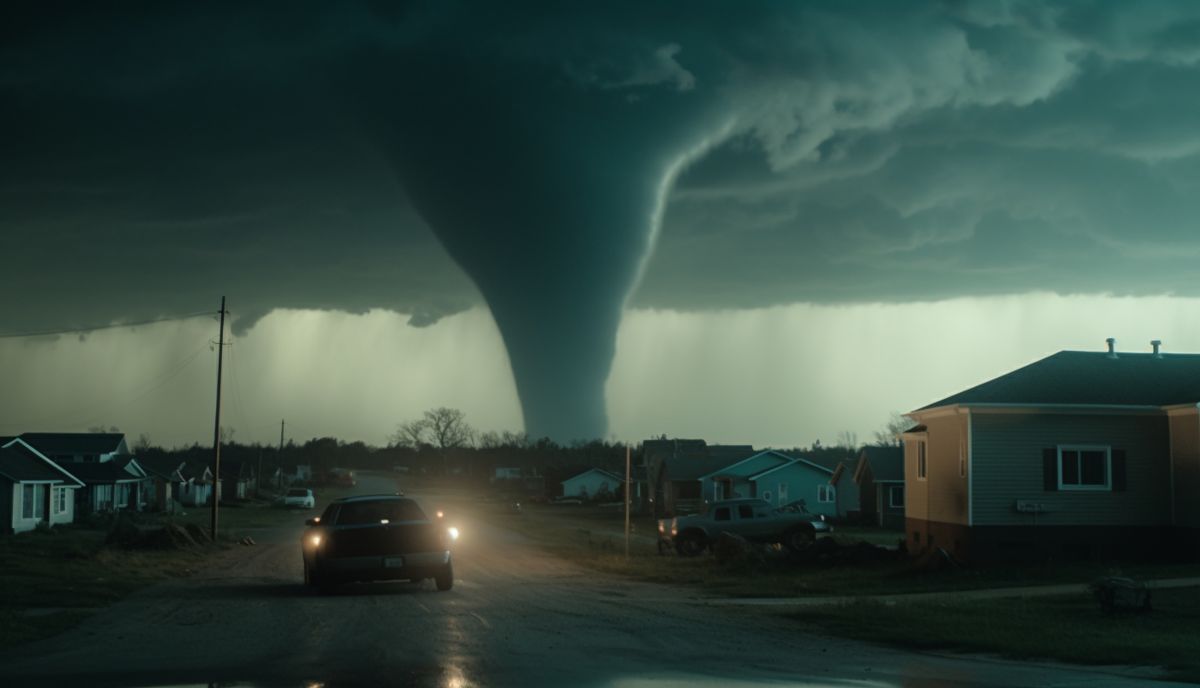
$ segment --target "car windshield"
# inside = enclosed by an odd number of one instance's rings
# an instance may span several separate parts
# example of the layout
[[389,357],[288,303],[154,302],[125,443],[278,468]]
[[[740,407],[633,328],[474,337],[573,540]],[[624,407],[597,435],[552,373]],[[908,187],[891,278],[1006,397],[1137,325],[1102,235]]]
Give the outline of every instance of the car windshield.
[[427,520],[425,515],[418,505],[412,500],[391,499],[387,500],[351,502],[342,505],[337,518],[336,525],[358,525],[387,522],[421,521]]

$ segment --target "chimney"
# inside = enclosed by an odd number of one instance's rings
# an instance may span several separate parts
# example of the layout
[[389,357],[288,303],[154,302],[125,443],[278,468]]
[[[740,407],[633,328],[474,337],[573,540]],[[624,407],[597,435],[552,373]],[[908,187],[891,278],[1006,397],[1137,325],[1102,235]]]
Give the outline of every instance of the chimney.
[[1162,358],[1162,354],[1160,351],[1160,349],[1162,342],[1161,340],[1153,340],[1149,343],[1151,343],[1153,351],[1153,355],[1157,358]]
[[1106,338],[1106,342],[1108,347],[1108,358],[1112,359],[1116,359],[1118,357],[1115,351],[1115,338]]

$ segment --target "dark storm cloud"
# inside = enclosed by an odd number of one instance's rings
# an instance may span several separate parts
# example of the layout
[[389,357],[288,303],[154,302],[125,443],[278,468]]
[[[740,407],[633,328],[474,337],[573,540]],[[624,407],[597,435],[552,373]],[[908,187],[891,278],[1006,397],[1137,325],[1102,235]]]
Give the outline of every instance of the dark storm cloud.
[[428,325],[483,298],[492,309],[509,350],[528,423],[568,434],[603,431],[602,389],[623,304],[645,267],[633,304],[695,309],[808,301],[908,300],[1047,289],[1063,292],[1196,293],[1189,268],[1200,248],[1194,228],[1199,207],[1200,6],[1193,3],[1038,3],[992,2],[623,4],[355,3],[276,6],[145,4],[140,11],[35,3],[8,8],[0,37],[0,124],[13,135],[0,174],[0,247],[7,257],[3,283],[5,329],[34,328],[196,310],[229,293],[246,321],[279,306],[362,310],[378,306],[413,313],[412,325]]

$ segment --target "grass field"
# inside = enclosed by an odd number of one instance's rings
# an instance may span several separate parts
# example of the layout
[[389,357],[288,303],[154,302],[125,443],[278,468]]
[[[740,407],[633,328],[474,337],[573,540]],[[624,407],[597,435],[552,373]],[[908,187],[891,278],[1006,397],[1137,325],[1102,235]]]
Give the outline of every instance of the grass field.
[[834,634],[905,647],[992,653],[1018,659],[1047,659],[1093,665],[1145,665],[1166,667],[1174,680],[1200,682],[1200,639],[1195,632],[1200,626],[1200,588],[1153,591],[1154,612],[1142,615],[1105,615],[1089,595],[988,600],[883,604],[870,601],[807,609],[795,613],[797,620],[818,625]]
[[59,527],[52,530],[32,532],[0,539],[0,588],[5,591],[0,601],[0,647],[50,636],[69,628],[96,611],[155,581],[186,575],[203,563],[210,550],[130,551],[113,549],[105,545],[106,531]]
[[[221,505],[219,512],[219,544],[166,550],[126,549],[106,545],[107,523],[88,527],[83,524],[0,537],[0,618],[0,648],[52,636],[73,626],[95,612],[148,585],[169,578],[187,576],[207,562],[215,554],[258,529],[301,524],[307,518],[318,515],[323,504],[354,491],[349,488],[319,488],[317,510],[276,509],[269,501],[248,501],[233,505]],[[206,507],[182,509],[171,515],[140,514],[135,517],[140,528],[147,529],[167,524],[195,524],[208,531],[212,512]]]

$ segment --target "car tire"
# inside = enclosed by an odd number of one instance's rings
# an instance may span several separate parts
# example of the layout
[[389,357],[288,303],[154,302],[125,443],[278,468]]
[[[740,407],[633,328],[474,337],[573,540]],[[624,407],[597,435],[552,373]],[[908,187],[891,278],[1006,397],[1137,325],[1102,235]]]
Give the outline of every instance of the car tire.
[[681,535],[676,539],[675,548],[679,557],[694,557],[702,554],[706,546],[703,535],[693,533]]
[[815,532],[810,528],[794,528],[786,533],[782,544],[790,550],[794,552],[802,551],[813,545],[815,541]]
[[434,578],[436,586],[438,591],[448,591],[452,589],[454,581],[452,563],[448,562],[438,574]]

